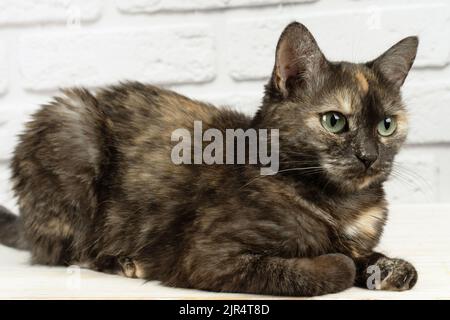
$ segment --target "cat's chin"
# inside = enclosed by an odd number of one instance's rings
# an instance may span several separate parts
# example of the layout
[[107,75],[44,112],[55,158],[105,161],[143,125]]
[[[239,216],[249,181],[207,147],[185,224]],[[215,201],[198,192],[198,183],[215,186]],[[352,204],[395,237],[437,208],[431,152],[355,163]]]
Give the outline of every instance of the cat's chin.
[[328,177],[334,184],[337,188],[343,191],[348,192],[354,192],[363,190],[368,188],[374,185],[378,185],[384,181],[385,179],[381,173],[377,173],[379,174],[365,175],[354,177],[349,177],[345,178],[339,177]]
[[370,186],[376,182],[379,181],[379,177],[375,176],[367,176],[365,177],[364,177],[357,179],[356,184],[355,184],[358,190],[362,190],[369,187]]

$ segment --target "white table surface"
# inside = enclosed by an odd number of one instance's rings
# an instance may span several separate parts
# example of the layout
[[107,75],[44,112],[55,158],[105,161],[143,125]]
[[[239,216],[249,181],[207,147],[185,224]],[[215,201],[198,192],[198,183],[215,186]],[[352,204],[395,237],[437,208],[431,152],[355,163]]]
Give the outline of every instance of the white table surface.
[[[84,269],[57,267],[32,266],[28,264],[29,254],[0,246],[0,299],[189,299],[246,299],[277,298],[268,296],[217,293],[164,287],[155,281],[147,282],[137,279],[129,279],[119,276],[104,274]],[[389,292],[368,290],[353,288],[337,294],[316,297],[316,299],[450,299],[450,204],[448,205],[419,205],[393,206],[379,250],[387,254],[407,259],[415,265],[419,274],[419,280],[414,289],[406,292]]]

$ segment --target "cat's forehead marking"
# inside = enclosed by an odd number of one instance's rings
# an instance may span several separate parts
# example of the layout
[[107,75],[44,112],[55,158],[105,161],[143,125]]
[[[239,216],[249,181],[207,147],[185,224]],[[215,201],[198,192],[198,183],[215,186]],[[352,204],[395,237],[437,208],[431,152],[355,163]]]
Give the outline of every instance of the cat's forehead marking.
[[337,93],[336,98],[338,102],[339,108],[344,114],[351,114],[353,110],[352,101],[350,93],[345,90],[339,90]]
[[355,75],[356,81],[357,79],[358,86],[363,95],[367,94],[369,89],[369,84],[367,79],[364,74],[360,71],[358,71],[360,70],[356,71]]

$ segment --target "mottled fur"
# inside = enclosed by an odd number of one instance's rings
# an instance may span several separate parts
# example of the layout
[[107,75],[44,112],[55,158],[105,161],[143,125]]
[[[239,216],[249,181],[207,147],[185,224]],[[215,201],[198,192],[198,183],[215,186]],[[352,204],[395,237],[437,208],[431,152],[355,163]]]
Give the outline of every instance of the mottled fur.
[[[6,228],[13,224],[21,227],[14,236],[24,235],[34,263],[52,265],[82,264],[97,270],[152,280],[161,280],[165,285],[219,291],[282,295],[307,296],[338,292],[355,284],[365,286],[367,266],[377,264],[382,270],[383,289],[405,290],[413,286],[417,278],[414,268],[402,260],[388,258],[372,251],[379,241],[387,215],[387,207],[382,184],[389,175],[394,157],[406,137],[407,120],[399,89],[414,60],[418,39],[412,36],[400,42],[378,59],[365,64],[337,63],[326,60],[309,31],[300,23],[292,23],[284,31],[279,41],[273,75],[267,86],[263,104],[254,118],[189,99],[173,92],[148,85],[130,82],[106,88],[94,93],[84,89],[65,90],[63,94],[37,112],[21,137],[12,161],[13,181],[21,213],[21,220],[0,220],[2,243],[14,245],[11,234],[4,234]],[[193,129],[194,120],[202,120],[204,129],[211,128],[270,128],[280,129],[280,172],[272,176],[261,176],[258,165],[174,165],[171,160],[171,132],[178,128]],[[349,129],[341,134],[331,134],[320,125],[320,114],[337,110],[348,117]],[[396,116],[399,122],[397,132],[391,137],[378,137],[375,125],[387,115]]]

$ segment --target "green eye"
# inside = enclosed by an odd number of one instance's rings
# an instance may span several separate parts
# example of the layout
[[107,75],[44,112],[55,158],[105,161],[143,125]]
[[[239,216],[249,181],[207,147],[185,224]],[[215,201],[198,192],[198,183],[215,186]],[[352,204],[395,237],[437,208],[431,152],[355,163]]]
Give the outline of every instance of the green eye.
[[331,132],[332,133],[339,133],[343,131],[344,131],[347,122],[345,117],[341,114],[337,112],[329,112],[322,115],[321,122],[324,128]]
[[397,126],[397,124],[394,117],[386,117],[385,119],[378,123],[377,129],[378,133],[382,136],[389,136],[393,134]]

